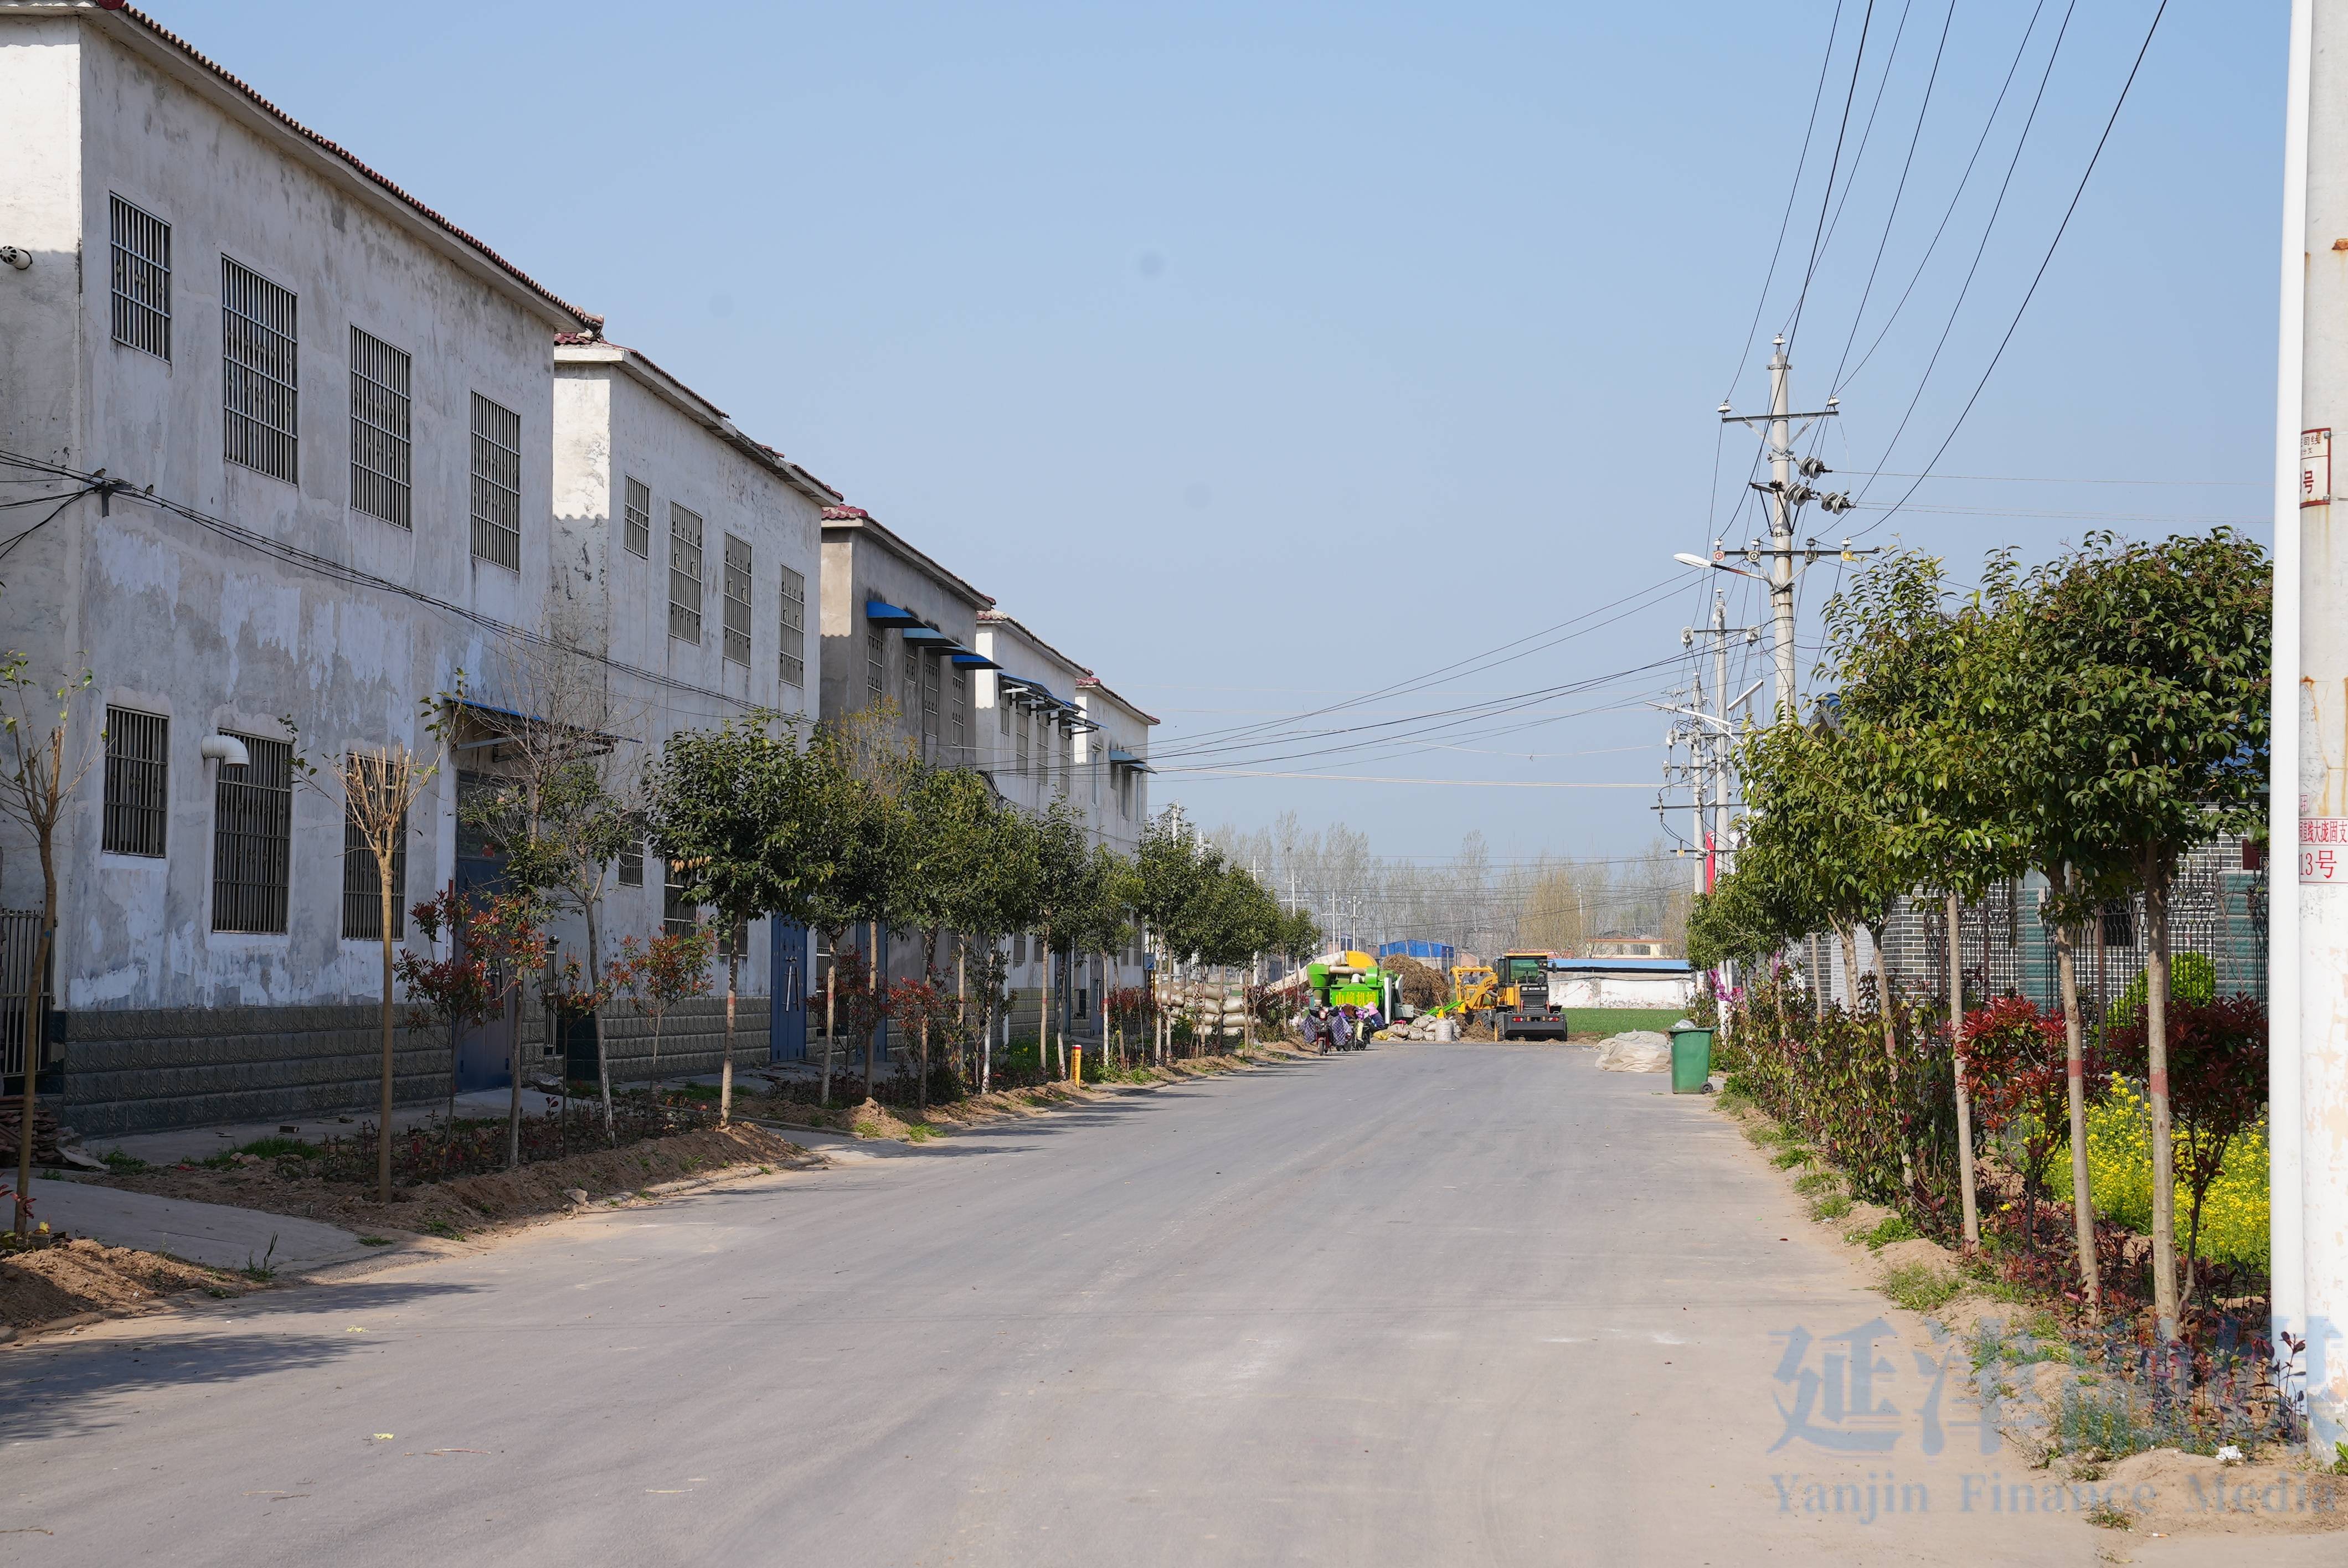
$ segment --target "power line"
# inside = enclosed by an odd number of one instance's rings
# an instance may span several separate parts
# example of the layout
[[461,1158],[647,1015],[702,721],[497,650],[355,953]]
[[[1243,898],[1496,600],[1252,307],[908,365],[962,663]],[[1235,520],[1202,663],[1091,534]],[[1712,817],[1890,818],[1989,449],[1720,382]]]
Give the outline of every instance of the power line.
[[1982,374],[1931,460],[1891,509],[1860,533],[1871,532],[1908,502],[1962,428],[2009,344],[2048,269],[2121,112],[2167,8],[2168,0],[2160,0],[2112,110],[2070,201],[2024,297]]

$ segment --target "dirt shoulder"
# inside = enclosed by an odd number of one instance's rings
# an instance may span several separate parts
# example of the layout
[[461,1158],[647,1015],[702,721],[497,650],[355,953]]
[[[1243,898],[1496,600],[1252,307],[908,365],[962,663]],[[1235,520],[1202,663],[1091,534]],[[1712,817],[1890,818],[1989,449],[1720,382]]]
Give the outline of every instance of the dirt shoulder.
[[530,1164],[517,1170],[396,1188],[390,1204],[376,1202],[373,1188],[299,1173],[299,1162],[257,1161],[223,1169],[185,1164],[91,1180],[127,1190],[304,1217],[342,1225],[365,1236],[407,1235],[472,1240],[575,1209],[574,1190],[593,1201],[628,1197],[689,1178],[707,1180],[820,1164],[819,1158],[769,1129],[738,1122]]
[[182,1292],[202,1290],[215,1297],[233,1296],[259,1287],[258,1283],[229,1272],[203,1267],[150,1252],[109,1246],[86,1239],[75,1239],[39,1248],[0,1255],[0,1337],[13,1337],[23,1331],[71,1326],[100,1317],[124,1316],[152,1309]]

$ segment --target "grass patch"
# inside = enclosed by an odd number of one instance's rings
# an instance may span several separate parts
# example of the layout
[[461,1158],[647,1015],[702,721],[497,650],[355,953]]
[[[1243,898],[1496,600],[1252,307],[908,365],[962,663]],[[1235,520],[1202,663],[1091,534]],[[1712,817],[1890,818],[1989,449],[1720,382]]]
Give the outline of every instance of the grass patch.
[[1895,1213],[1887,1216],[1875,1226],[1853,1231],[1845,1239],[1875,1251],[1897,1242],[1919,1239],[1919,1234],[1904,1214]]
[[1832,1221],[1847,1216],[1852,1209],[1851,1200],[1840,1192],[1827,1192],[1813,1199],[1809,1205],[1809,1214],[1816,1221]]
[[1679,1009],[1588,1008],[1570,1008],[1563,1009],[1570,1036],[1601,1039],[1630,1030],[1666,1031],[1687,1015]]
[[2099,1528],[2125,1531],[2133,1530],[2135,1516],[2129,1510],[2113,1502],[2102,1502],[2084,1515],[2085,1522]]
[[1732,1115],[1740,1115],[1753,1108],[1755,1103],[1750,1096],[1735,1079],[1731,1078],[1715,1097],[1715,1102],[1718,1110]]
[[1812,1195],[1830,1190],[1839,1190],[1840,1178],[1833,1173],[1826,1171],[1813,1171],[1804,1175],[1796,1182],[1796,1191],[1805,1195]]
[[423,1228],[427,1234],[451,1240],[463,1240],[463,1233],[447,1220],[435,1219],[427,1222]]
[[111,1173],[127,1174],[147,1171],[151,1168],[147,1162],[116,1148],[108,1151],[102,1155],[103,1162]]
[[1809,1163],[1813,1156],[1809,1149],[1789,1144],[1780,1148],[1771,1158],[1772,1165],[1782,1170]]
[[393,1245],[391,1238],[377,1236],[363,1235],[357,1238],[364,1246],[386,1246]]
[[1963,1290],[1963,1283],[1957,1275],[1931,1264],[1920,1262],[1899,1266],[1887,1272],[1878,1288],[1898,1306],[1921,1313],[1930,1313],[1946,1305]]
[[271,1135],[246,1143],[236,1152],[269,1160],[289,1157],[314,1158],[319,1152],[316,1146],[298,1138],[281,1135]]
[[904,1137],[908,1142],[917,1143],[932,1141],[941,1136],[941,1130],[932,1124],[922,1122],[906,1123]]

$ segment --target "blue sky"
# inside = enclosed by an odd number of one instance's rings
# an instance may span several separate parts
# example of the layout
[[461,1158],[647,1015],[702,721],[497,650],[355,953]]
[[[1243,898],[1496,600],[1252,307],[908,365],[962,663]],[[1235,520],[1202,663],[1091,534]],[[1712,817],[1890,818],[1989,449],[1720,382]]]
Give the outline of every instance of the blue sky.
[[[1660,700],[1700,593],[1669,556],[1757,531],[1741,488],[1755,448],[1714,415],[1725,392],[1756,407],[1766,341],[1803,295],[1795,386],[1807,406],[1890,321],[1818,452],[1879,505],[1941,446],[2040,264],[2144,36],[2156,0],[1794,0],[1773,5],[1066,5],[474,4],[405,14],[272,0],[150,1],[156,13],[304,121],[350,146],[916,541],[1163,720],[1158,748],[1401,684],[1619,600],[1629,610],[1299,727],[1391,723],[1410,743],[1347,752],[1365,733],[1186,753],[1241,772],[1652,784],[1662,764]],[[1904,513],[1807,521],[1828,538],[1865,527],[1971,567],[1999,544],[2040,556],[2097,525],[2147,534],[2269,511],[2285,5],[2172,4],[2034,303],[1936,470]],[[1440,856],[1480,827],[1500,855],[1618,853],[1653,835],[1653,790],[1522,789],[1182,774],[1155,785],[1207,822],[1348,821],[1393,855]],[[1643,670],[1447,731],[1409,716]],[[1819,262],[1809,265],[1828,167],[1838,170]],[[1757,334],[1744,351],[1782,223],[1787,236]],[[1806,644],[1829,577],[1805,584]]]

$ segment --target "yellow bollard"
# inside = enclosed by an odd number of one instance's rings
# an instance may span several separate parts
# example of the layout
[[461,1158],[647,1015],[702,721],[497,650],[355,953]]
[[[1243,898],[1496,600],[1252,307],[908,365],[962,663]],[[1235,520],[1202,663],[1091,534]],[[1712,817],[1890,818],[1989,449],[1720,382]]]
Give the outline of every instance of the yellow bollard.
[[1071,1081],[1080,1086],[1082,1081],[1082,1046],[1071,1044],[1071,1064],[1072,1073]]

